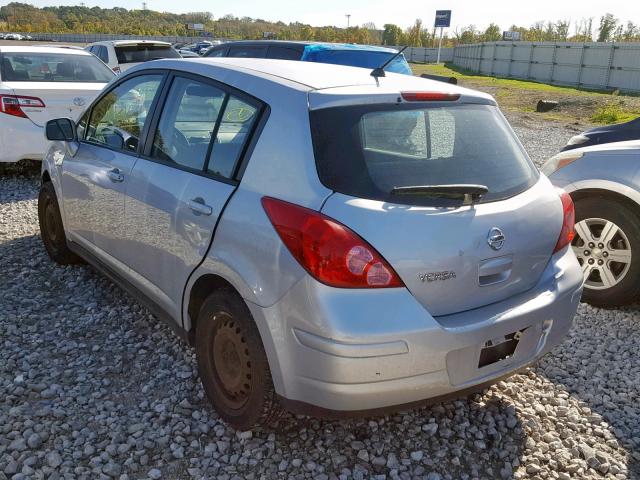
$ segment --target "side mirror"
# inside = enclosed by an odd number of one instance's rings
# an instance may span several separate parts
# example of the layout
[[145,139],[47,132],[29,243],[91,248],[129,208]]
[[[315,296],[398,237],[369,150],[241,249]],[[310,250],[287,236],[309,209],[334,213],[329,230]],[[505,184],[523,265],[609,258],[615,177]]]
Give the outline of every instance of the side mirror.
[[46,138],[51,141],[62,141],[71,142],[76,140],[76,125],[70,118],[59,118],[48,121],[45,128]]

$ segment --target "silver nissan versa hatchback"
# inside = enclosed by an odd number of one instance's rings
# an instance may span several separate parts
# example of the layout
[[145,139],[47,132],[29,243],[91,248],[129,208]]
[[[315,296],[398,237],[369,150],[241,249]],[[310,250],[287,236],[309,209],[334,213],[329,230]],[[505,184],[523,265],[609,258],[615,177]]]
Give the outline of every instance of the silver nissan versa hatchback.
[[556,189],[533,165],[490,96],[436,81],[358,68],[293,61],[227,58],[154,61],[135,67],[111,83],[75,123],[67,119],[51,120],[46,129],[50,145],[43,165],[39,209],[42,238],[50,257],[61,265],[86,260],[133,293],[195,346],[201,381],[215,409],[224,420],[240,429],[270,422],[281,408],[318,415],[369,413],[480,388],[535,361],[560,342],[569,329],[581,295],[582,273],[572,249],[574,214],[570,196]]

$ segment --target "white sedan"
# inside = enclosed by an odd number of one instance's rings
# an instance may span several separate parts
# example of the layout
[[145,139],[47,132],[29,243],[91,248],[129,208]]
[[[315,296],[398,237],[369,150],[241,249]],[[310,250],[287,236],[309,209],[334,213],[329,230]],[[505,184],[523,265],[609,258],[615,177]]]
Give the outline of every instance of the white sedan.
[[75,120],[84,109],[115,75],[110,69],[97,58],[85,51],[66,48],[19,46],[0,46],[0,162],[16,162],[23,159],[41,160],[46,146],[44,126],[49,119],[61,117],[68,117]]

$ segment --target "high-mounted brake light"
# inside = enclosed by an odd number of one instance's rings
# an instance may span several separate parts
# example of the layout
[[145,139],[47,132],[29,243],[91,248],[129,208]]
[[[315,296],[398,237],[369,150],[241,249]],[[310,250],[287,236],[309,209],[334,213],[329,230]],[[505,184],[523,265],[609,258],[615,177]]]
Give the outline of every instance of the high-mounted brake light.
[[393,269],[379,253],[365,241],[346,226],[318,212],[294,204],[268,197],[263,197],[262,204],[271,222],[285,245],[297,261],[317,280],[330,286],[344,288],[378,288],[401,287],[405,285]]
[[556,245],[553,254],[561,250],[572,242],[575,237],[575,213],[574,204],[569,194],[558,187],[558,191],[562,203],[563,213],[563,225]]
[[8,95],[0,95],[0,112],[10,115],[24,118],[28,118],[26,114],[22,109],[23,107],[28,108],[44,108],[45,106],[44,102],[40,99],[36,97]]
[[401,92],[402,98],[406,101],[455,101],[460,98],[460,94],[456,94],[437,92]]

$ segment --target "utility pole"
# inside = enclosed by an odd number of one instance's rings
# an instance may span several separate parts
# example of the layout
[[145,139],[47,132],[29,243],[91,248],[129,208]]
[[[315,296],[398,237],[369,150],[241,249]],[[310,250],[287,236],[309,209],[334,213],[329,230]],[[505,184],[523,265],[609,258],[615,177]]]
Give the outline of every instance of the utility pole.
[[351,14],[347,14],[345,15],[347,19],[347,28],[351,27],[350,26],[350,20]]

